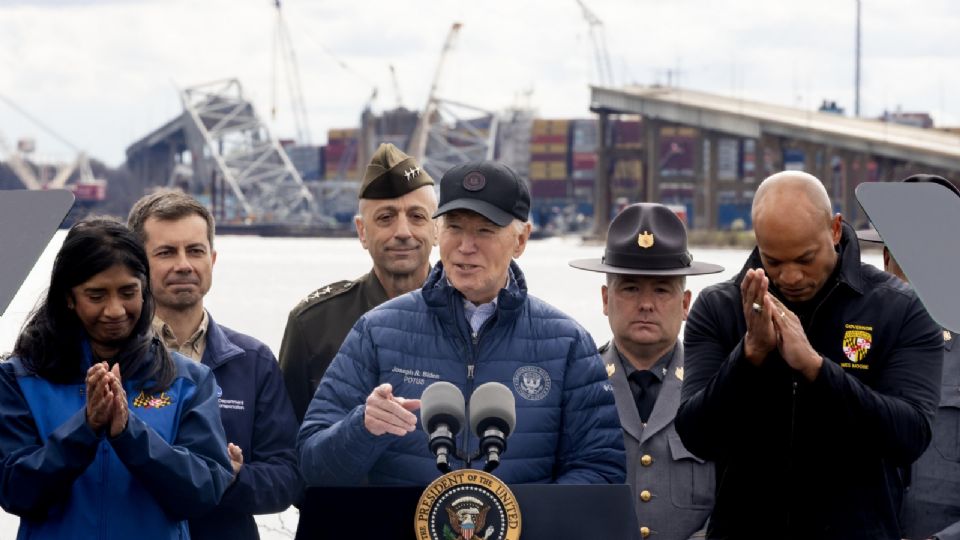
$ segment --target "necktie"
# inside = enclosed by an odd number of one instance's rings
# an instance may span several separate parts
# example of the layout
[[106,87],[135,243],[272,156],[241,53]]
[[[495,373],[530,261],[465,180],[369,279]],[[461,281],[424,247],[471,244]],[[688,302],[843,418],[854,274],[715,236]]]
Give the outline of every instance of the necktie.
[[656,376],[648,370],[642,371],[635,371],[629,375],[629,379],[639,387],[639,391],[635,395],[636,404],[641,421],[646,423],[652,411],[657,397],[653,386],[659,382]]

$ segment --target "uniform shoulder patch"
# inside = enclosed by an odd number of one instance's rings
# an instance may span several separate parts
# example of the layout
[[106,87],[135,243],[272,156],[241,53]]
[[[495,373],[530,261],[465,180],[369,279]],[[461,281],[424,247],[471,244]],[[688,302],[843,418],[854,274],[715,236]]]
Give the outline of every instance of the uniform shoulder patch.
[[294,311],[298,313],[312,306],[338,296],[349,290],[356,285],[357,281],[342,280],[322,287],[312,292],[306,297],[300,301]]

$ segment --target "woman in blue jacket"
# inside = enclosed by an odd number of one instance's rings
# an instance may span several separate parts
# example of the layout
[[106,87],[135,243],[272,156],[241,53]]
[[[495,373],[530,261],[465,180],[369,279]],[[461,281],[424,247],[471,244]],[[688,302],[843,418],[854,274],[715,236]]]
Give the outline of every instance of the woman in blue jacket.
[[14,355],[0,367],[0,503],[4,510],[22,517],[18,538],[189,539],[186,520],[215,506],[232,479],[225,438],[218,412],[216,382],[208,368],[166,351],[150,330],[154,306],[149,286],[148,259],[138,239],[124,225],[111,219],[95,218],[80,222],[70,230],[56,258],[46,299],[35,311],[16,342]]

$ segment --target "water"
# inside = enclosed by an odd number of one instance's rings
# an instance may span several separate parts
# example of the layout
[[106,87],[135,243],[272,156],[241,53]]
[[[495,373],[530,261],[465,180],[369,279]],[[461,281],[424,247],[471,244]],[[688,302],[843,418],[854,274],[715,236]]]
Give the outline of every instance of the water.
[[[204,303],[218,322],[257,337],[278,353],[289,310],[313,290],[333,281],[356,278],[371,268],[370,258],[356,239],[317,239],[226,236],[215,239],[218,258],[214,270],[214,284]],[[519,263],[526,275],[530,292],[575,317],[591,334],[599,345],[609,340],[609,327],[601,308],[600,289],[605,279],[603,274],[576,270],[567,265],[568,260],[602,256],[603,247],[584,245],[576,238],[555,238],[530,242]],[[0,319],[0,352],[10,350],[25,319],[48,283],[53,260],[65,233],[60,231],[44,252],[5,314]],[[706,286],[736,274],[746,259],[748,251],[732,249],[692,249],[694,259],[723,265],[726,269],[723,273],[704,276],[691,276],[686,283],[695,296]],[[278,515],[258,517],[263,540],[292,538],[297,519],[296,509]],[[18,518],[0,512],[0,540],[15,537]],[[864,261],[882,267],[879,251],[865,253]]]

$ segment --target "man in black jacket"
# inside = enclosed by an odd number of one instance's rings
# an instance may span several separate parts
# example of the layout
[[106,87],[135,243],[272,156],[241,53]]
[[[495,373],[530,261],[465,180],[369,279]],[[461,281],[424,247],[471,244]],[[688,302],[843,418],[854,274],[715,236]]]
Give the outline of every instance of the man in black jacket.
[[942,334],[911,289],[884,272],[862,263],[854,233],[833,210],[821,181],[805,173],[790,171],[768,177],[755,192],[752,214],[757,246],[738,277],[703,290],[690,313],[685,331],[686,372],[676,427],[685,446],[702,458],[717,461],[717,499],[708,530],[708,538],[900,539],[897,515],[903,494],[899,469],[914,461],[931,441],[931,421],[937,401],[942,357]]

